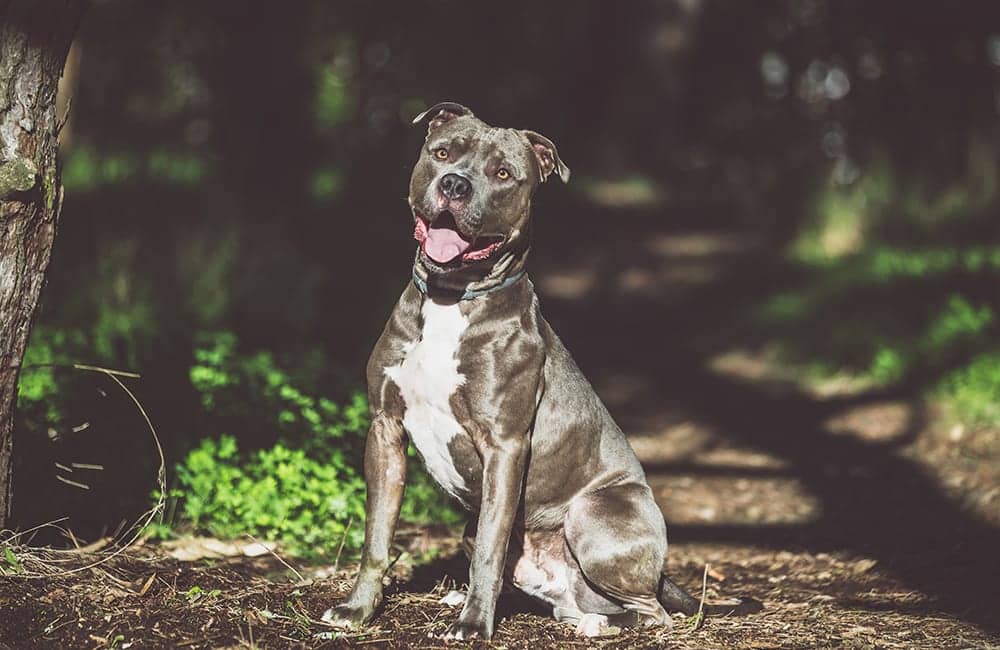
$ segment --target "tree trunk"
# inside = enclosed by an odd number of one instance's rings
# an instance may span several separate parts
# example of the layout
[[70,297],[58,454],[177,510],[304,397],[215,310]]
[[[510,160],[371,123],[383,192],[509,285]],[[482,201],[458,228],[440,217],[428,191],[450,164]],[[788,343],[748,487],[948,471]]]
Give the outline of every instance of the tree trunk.
[[13,437],[13,419],[20,367],[52,248],[62,199],[62,190],[57,155],[58,118],[56,112],[56,93],[65,58],[83,11],[83,0],[0,0],[0,530],[6,526],[11,512],[11,480]]

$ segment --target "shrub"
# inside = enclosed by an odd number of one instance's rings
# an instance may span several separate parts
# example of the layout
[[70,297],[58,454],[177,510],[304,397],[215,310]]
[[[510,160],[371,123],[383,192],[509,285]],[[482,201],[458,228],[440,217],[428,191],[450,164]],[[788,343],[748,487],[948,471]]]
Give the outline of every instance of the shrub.
[[[347,552],[359,548],[363,540],[365,492],[361,469],[364,439],[368,424],[368,407],[363,395],[355,391],[342,407],[305,389],[266,352],[238,355],[236,337],[226,332],[203,337],[190,372],[191,383],[199,393],[208,421],[221,435],[205,439],[177,465],[177,485],[170,494],[180,505],[178,524],[221,537],[238,537],[247,532],[258,538],[283,542],[288,550],[297,555],[328,555],[337,551],[342,539]],[[413,522],[457,522],[458,514],[417,463],[410,463],[409,479],[400,518]],[[270,431],[273,441],[252,452],[242,452],[236,438],[262,441]]]

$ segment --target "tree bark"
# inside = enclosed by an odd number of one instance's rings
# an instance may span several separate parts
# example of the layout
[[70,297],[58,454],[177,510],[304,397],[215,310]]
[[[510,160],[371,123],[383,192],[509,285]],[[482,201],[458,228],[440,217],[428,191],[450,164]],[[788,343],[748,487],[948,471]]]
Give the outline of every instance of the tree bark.
[[59,125],[55,104],[58,84],[68,50],[84,9],[84,0],[0,0],[0,530],[7,525],[11,511],[11,479],[13,443],[13,421],[20,367],[50,257],[62,200],[57,141]]

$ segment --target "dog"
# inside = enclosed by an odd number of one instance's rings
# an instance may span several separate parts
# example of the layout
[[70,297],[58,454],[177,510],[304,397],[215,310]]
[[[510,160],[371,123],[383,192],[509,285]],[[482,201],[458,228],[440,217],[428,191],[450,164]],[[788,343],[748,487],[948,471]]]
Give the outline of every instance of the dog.
[[556,620],[575,625],[577,634],[594,637],[609,625],[670,626],[669,609],[694,615],[700,603],[664,575],[668,547],[665,523],[632,447],[541,312],[539,302],[525,268],[530,246],[532,197],[537,187],[553,175],[567,183],[571,174],[552,141],[535,131],[491,127],[459,103],[441,102],[414,118],[415,124],[428,120],[427,135],[410,179],[408,200],[418,247],[411,277],[366,365],[372,423],[366,441],[364,468],[367,490],[365,541],[360,570],[348,599],[325,613],[323,619],[339,627],[356,628],[371,621],[381,600],[390,549],[404,490],[407,439],[413,442],[431,476],[471,514],[463,542],[471,561],[468,594],[450,593],[444,601],[463,608],[444,638],[492,638],[497,598],[505,581],[551,607]]

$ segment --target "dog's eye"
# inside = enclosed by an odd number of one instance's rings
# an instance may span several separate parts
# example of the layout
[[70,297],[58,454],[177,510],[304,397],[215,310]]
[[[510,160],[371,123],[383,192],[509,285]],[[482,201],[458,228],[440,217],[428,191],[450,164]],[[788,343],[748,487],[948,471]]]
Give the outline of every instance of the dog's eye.
[[497,178],[501,180],[508,180],[511,176],[510,172],[505,168],[500,167],[496,173]]
[[434,157],[439,160],[447,160],[449,155],[447,149],[443,148],[438,148],[433,151]]

